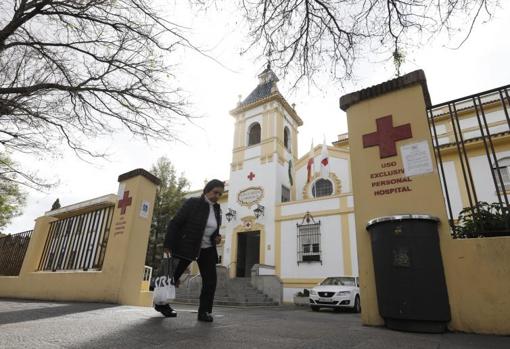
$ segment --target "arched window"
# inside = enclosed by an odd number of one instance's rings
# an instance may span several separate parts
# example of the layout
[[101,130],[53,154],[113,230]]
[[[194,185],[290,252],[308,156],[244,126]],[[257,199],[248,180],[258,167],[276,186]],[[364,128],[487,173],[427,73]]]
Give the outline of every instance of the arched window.
[[319,197],[328,196],[332,194],[333,192],[333,185],[331,181],[327,179],[326,179],[321,178],[316,181],[315,182],[312,187],[312,195],[315,197]]
[[252,145],[260,143],[261,137],[261,128],[259,123],[254,123],[249,127],[248,140],[248,145]]
[[[498,160],[498,165],[494,164],[493,170],[496,181],[498,184],[498,189],[504,191],[510,188],[510,157],[505,157]],[[501,181],[499,176],[499,175],[501,175]]]
[[284,130],[284,145],[286,149],[290,151],[291,149],[290,131],[288,127],[285,127]]

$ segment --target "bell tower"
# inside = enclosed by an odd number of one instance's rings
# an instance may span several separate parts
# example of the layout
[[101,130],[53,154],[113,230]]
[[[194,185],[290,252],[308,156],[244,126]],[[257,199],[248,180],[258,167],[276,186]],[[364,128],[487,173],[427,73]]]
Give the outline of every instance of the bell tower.
[[[295,192],[293,188],[294,168],[297,158],[297,139],[298,129],[303,123],[293,107],[285,99],[279,91],[277,85],[278,79],[268,63],[266,68],[258,76],[259,81],[257,86],[244,100],[240,99],[236,107],[230,113],[235,121],[235,126],[229,186],[229,198],[228,207],[237,211],[237,222],[229,224],[227,231],[232,230],[233,238],[231,248],[236,251],[237,234],[249,229],[260,231],[259,259],[256,263],[274,265],[274,230],[275,206],[281,202],[295,199]],[[231,257],[234,262],[238,259],[237,252],[232,252]],[[292,164],[289,170],[289,159]]]

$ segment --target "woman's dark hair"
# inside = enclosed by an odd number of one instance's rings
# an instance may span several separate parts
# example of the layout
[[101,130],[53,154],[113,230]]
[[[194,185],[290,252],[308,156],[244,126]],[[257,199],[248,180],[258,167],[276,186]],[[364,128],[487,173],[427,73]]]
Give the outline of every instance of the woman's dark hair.
[[224,189],[224,182],[217,179],[213,179],[206,184],[203,190],[203,194],[205,194],[209,192],[215,188],[220,187]]

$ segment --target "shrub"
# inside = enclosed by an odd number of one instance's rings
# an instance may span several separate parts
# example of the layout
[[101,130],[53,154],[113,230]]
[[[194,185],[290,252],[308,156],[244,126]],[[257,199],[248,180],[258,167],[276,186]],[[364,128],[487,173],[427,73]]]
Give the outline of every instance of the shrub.
[[301,297],[309,297],[309,290],[307,289],[302,290],[304,291],[300,291],[295,294],[296,296]]
[[479,202],[473,207],[465,207],[459,214],[458,221],[453,234],[455,238],[472,238],[494,236],[501,236],[510,235],[510,215],[509,208],[499,203],[494,203],[490,204],[486,202]]

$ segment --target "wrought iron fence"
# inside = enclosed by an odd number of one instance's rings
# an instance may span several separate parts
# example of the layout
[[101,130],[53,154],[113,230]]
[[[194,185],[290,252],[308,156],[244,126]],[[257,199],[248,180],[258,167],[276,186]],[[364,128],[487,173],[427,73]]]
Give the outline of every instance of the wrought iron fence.
[[18,276],[22,266],[27,248],[33,231],[31,230],[15,234],[5,236],[0,238],[0,275],[7,276]]
[[49,270],[53,271],[62,270],[82,270],[86,271],[90,269],[101,270],[105,254],[114,210],[114,205],[79,215],[66,218],[53,222],[50,225],[48,236],[39,265],[39,270]]
[[[510,191],[510,117],[509,113],[510,97],[510,84],[502,87],[450,101],[433,106],[428,110],[429,123],[449,217],[449,221],[454,237],[472,237],[484,235],[489,226],[499,220],[499,228],[508,232],[510,224],[508,191]],[[466,226],[477,231],[472,233],[466,231]],[[487,207],[491,208],[488,212]]]

